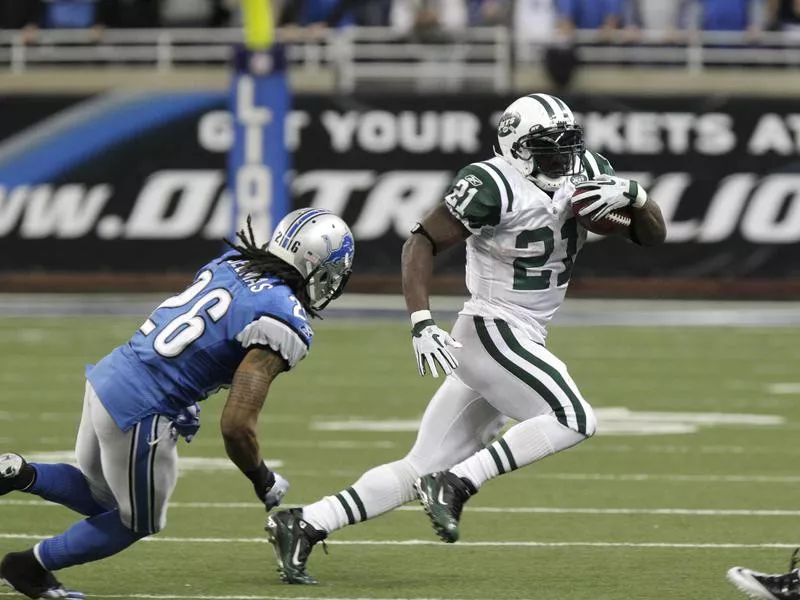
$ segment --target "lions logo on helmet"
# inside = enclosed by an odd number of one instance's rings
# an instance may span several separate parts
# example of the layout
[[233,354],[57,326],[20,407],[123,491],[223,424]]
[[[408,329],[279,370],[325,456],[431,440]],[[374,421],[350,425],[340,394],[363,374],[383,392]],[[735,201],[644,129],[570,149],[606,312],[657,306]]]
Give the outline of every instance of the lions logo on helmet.
[[498,125],[497,132],[501,156],[517,170],[545,191],[552,192],[560,188],[569,176],[580,174],[580,160],[585,148],[582,129],[576,122],[572,111],[560,98],[546,94],[531,94],[515,100],[506,110]]
[[294,267],[304,278],[311,306],[315,310],[321,310],[342,293],[350,275],[354,256],[354,239],[350,230],[343,220],[328,210],[310,208],[297,210],[290,213],[279,222],[266,250]]

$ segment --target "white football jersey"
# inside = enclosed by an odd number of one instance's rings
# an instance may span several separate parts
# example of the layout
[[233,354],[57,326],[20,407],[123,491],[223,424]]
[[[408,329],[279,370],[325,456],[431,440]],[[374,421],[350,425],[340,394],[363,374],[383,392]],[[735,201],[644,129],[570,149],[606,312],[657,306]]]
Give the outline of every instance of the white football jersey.
[[[471,298],[466,302],[461,314],[502,319],[520,328],[541,344],[545,342],[547,325],[564,300],[574,261],[586,239],[587,231],[579,226],[571,210],[570,199],[575,187],[570,179],[551,196],[517,171],[500,156],[485,161],[473,163],[459,171],[445,199],[448,209],[473,235],[467,239],[466,262],[466,282]],[[590,179],[600,174],[613,174],[613,170],[604,156],[586,151],[582,160],[585,175]]]

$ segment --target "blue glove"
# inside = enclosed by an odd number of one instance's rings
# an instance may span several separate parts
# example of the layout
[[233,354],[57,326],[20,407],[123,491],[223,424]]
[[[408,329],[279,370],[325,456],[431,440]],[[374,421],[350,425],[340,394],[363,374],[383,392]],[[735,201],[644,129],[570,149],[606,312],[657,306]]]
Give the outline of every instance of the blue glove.
[[200,429],[200,421],[199,414],[201,409],[199,403],[194,404],[181,410],[177,417],[173,420],[172,427],[174,438],[183,437],[189,444]]

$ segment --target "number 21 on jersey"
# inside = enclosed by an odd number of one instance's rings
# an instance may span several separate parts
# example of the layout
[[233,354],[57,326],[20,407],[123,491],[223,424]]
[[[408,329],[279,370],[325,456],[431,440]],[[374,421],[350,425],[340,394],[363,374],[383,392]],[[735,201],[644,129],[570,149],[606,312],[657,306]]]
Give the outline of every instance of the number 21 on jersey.
[[[513,289],[522,291],[543,290],[551,287],[552,269],[538,269],[548,263],[555,249],[555,238],[554,231],[549,227],[541,227],[536,229],[521,232],[516,238],[515,247],[519,249],[527,248],[536,243],[543,243],[543,251],[539,256],[518,258],[513,262],[514,274]],[[565,222],[560,231],[561,239],[565,241],[565,257],[561,260],[565,269],[556,277],[556,286],[562,286],[569,281],[577,252],[578,236],[577,222],[573,217]]]

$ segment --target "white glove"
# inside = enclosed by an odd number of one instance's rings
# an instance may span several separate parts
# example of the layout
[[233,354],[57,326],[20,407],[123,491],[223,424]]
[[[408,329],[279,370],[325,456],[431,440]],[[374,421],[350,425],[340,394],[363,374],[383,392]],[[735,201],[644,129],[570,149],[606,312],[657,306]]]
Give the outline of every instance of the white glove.
[[463,346],[451,337],[449,333],[436,326],[428,310],[415,311],[411,316],[412,324],[412,342],[417,360],[419,372],[422,377],[428,368],[434,378],[438,378],[439,374],[436,365],[438,363],[444,374],[449,376],[458,366],[458,362],[449,348],[459,348]]
[[571,201],[590,201],[590,203],[579,211],[579,216],[592,215],[591,220],[595,221],[601,219],[612,211],[629,206],[640,208],[645,204],[648,198],[646,191],[635,181],[613,176],[605,176],[601,178],[584,182],[577,185]]
[[280,505],[284,496],[288,492],[290,485],[288,481],[277,473],[273,472],[276,481],[266,494],[264,502],[268,511]]

